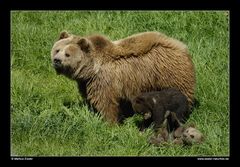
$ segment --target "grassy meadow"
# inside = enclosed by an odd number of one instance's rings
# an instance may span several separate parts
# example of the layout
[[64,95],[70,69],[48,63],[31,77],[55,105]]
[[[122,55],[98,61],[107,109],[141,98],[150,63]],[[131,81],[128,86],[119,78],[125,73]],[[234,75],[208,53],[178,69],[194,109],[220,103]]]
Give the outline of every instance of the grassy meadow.
[[[229,20],[226,11],[98,11],[11,11],[11,18],[11,133],[11,154],[21,156],[226,156],[230,155],[229,144],[229,72]],[[51,48],[62,30],[66,30],[74,34],[85,35],[96,33],[104,34],[114,41],[139,32],[150,31],[159,31],[182,41],[188,45],[196,70],[197,85],[196,90],[196,97],[200,103],[199,107],[195,108],[188,121],[195,123],[197,127],[205,136],[204,144],[189,146],[180,146],[169,144],[158,147],[147,144],[152,132],[151,127],[142,133],[137,129],[135,121],[141,118],[137,115],[129,118],[121,125],[111,125],[104,121],[100,115],[89,112],[88,108],[82,103],[82,99],[78,92],[76,83],[61,75],[57,75],[51,64],[50,55]]]

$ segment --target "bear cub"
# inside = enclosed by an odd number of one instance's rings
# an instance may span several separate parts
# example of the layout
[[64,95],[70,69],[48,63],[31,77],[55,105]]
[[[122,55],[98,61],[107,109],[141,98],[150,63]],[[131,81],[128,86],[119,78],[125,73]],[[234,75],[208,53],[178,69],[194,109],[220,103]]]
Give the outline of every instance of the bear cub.
[[[175,88],[166,88],[168,89],[164,89],[161,91],[155,91],[143,93],[136,97],[132,99],[132,106],[134,111],[139,114],[143,115],[143,122],[141,122],[140,126],[140,130],[142,130],[147,127],[152,123],[154,124],[154,129],[156,133],[160,128],[166,124],[167,124],[167,128],[169,132],[170,132],[178,128],[181,124],[185,123],[189,115],[189,106],[188,101],[185,95],[183,95],[180,91]],[[165,124],[164,122],[165,119]]]
[[198,143],[202,143],[204,139],[204,137],[202,133],[197,129],[196,129],[194,125],[189,125],[187,126],[182,126],[176,129],[173,134],[174,138],[173,143],[176,144],[181,144],[190,145]]
[[165,127],[159,129],[158,133],[157,133],[150,137],[149,142],[149,143],[154,145],[156,146],[160,146],[160,145],[165,143],[170,140],[171,142],[172,140],[173,144],[182,145],[188,145],[199,144],[203,142],[204,138],[203,134],[197,129],[196,129],[194,125],[188,125],[182,126],[181,124],[181,126],[172,132],[171,133],[166,130],[168,129],[164,128]]

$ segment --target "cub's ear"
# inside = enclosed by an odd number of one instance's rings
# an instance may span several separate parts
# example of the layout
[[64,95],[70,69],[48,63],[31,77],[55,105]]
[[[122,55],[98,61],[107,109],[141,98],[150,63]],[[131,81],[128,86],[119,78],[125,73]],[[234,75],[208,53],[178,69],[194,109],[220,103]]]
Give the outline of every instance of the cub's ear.
[[189,122],[188,127],[196,128],[196,125],[194,123],[190,123]]
[[200,142],[203,142],[205,140],[205,136],[201,136],[200,138]]
[[69,32],[63,31],[60,33],[59,39],[58,40],[62,39],[67,38],[70,36],[68,33]]
[[81,50],[87,53],[90,51],[90,41],[88,39],[84,38],[80,38],[77,42],[78,45],[80,46]]

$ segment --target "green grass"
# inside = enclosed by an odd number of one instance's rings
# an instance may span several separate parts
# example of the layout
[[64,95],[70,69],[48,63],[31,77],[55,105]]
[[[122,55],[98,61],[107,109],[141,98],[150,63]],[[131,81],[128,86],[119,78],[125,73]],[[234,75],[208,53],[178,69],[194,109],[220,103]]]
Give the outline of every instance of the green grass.
[[[165,11],[146,11],[142,12],[132,11],[64,11],[60,12],[50,11],[32,12],[12,11],[11,16],[11,149],[12,155],[29,156],[229,156],[229,26],[226,11],[197,12],[185,11],[181,12]],[[76,83],[63,76],[57,75],[51,65],[50,56],[51,47],[62,30],[67,30],[72,33],[82,35],[97,33],[105,34],[113,40],[119,39],[135,33],[147,31],[159,31],[182,41],[188,45],[196,68],[197,83],[196,96],[200,103],[199,108],[195,108],[188,122],[193,122],[206,137],[203,144],[184,147],[170,144],[159,147],[150,146],[147,141],[152,132],[151,128],[143,133],[139,132],[134,122],[141,118],[137,116],[129,118],[121,125],[111,125],[102,120],[101,116],[88,111],[87,107],[82,104],[82,99],[77,90]]]

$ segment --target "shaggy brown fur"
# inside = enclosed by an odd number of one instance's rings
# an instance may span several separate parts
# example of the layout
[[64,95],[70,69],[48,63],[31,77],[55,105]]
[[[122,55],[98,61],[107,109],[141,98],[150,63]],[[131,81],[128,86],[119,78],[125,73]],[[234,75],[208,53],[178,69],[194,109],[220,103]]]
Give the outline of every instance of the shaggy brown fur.
[[106,119],[112,122],[118,122],[124,112],[129,114],[129,110],[123,109],[123,104],[127,104],[132,98],[138,95],[142,92],[152,91],[170,87],[176,87],[187,97],[190,105],[192,104],[194,96],[195,80],[195,73],[193,64],[185,45],[178,41],[157,32],[150,32],[137,34],[121,40],[112,42],[104,36],[98,35],[83,37],[68,34],[65,32],[60,34],[60,40],[54,44],[51,54],[53,65],[57,72],[77,81],[80,92],[83,96],[97,111],[102,113]]

